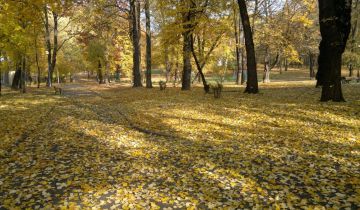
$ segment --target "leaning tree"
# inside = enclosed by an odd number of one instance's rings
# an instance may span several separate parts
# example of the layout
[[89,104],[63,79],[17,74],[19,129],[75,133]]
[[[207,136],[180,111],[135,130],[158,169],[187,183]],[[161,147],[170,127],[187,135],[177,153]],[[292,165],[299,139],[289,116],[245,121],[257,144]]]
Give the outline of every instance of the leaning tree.
[[347,41],[350,33],[351,25],[351,8],[352,0],[319,0],[319,15],[320,29],[322,38],[319,49],[320,49],[320,54],[318,58],[318,62],[317,85],[322,87],[321,101],[334,101],[338,102],[345,101],[342,93],[341,82],[341,74],[342,54],[344,53]]
[[254,94],[258,93],[258,87],[257,70],[255,53],[255,49],[253,40],[253,36],[251,28],[248,14],[245,0],[238,0],[239,9],[243,27],[245,39],[245,44],[247,56],[247,61],[248,77],[247,86],[245,92],[248,93],[254,93]]

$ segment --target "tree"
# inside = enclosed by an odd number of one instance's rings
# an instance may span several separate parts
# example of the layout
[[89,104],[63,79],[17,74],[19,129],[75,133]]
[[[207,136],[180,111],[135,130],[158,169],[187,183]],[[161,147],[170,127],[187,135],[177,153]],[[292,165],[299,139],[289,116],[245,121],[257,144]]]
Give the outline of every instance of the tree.
[[191,86],[191,77],[192,67],[191,63],[192,47],[192,31],[194,27],[194,19],[195,17],[196,5],[194,1],[185,0],[184,3],[185,11],[182,11],[182,18],[183,30],[182,34],[183,40],[183,67],[182,86],[182,90],[190,90]]
[[240,26],[239,21],[239,14],[237,9],[235,5],[236,5],[235,0],[234,1],[233,8],[234,12],[233,16],[234,20],[234,31],[235,41],[236,47],[235,45],[236,61],[236,84],[238,84],[242,83],[243,78],[242,76],[243,70],[241,64],[240,51],[241,53],[240,46],[240,37],[239,30]]
[[152,64],[151,60],[152,58],[152,53],[151,46],[152,48],[151,39],[151,29],[150,10],[150,5],[149,0],[145,0],[145,6],[146,24],[146,87],[148,88],[152,88],[152,80],[151,76]]
[[357,49],[356,42],[356,41],[358,37],[358,33],[359,29],[358,29],[360,22],[360,14],[359,16],[360,10],[360,0],[355,0],[353,8],[353,16],[352,18],[353,20],[351,28],[350,38],[349,47],[349,53],[348,51],[346,55],[349,71],[349,76],[352,77],[353,75],[354,66],[358,66],[355,64],[358,64],[360,59],[360,55],[356,53],[356,47]]
[[341,82],[341,70],[342,58],[350,32],[351,26],[351,12],[352,0],[346,0],[342,1],[334,0],[319,0],[319,10],[320,30],[322,39],[320,45],[320,54],[318,60],[319,68],[318,66],[317,81],[317,86],[322,86],[322,90],[321,101],[330,101],[330,100],[338,102],[345,101],[342,91]]
[[141,51],[140,40],[141,36],[140,25],[140,4],[139,0],[130,0],[130,13],[131,31],[131,35],[133,46],[133,87],[142,87],[141,76]]
[[247,57],[247,65],[248,77],[247,86],[245,90],[246,93],[251,93],[255,94],[259,92],[258,87],[257,70],[254,44],[253,39],[252,31],[251,28],[245,0],[238,0],[239,10],[240,8],[240,14],[242,22],[244,32]]

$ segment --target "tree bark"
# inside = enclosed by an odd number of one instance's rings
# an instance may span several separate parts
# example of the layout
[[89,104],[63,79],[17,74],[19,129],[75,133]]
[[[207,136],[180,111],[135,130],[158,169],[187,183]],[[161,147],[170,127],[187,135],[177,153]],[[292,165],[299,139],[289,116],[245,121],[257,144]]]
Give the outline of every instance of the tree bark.
[[50,28],[49,23],[48,10],[47,5],[44,6],[45,24],[45,37],[47,53],[48,72],[47,82],[47,86],[50,87],[52,86],[52,49],[50,37]]
[[41,71],[39,63],[38,45],[37,44],[37,36],[35,39],[35,57],[37,69],[37,88],[40,88],[41,78]]
[[243,47],[241,50],[241,84],[242,86],[245,82],[246,80],[247,82],[247,71],[245,71],[245,53]]
[[22,58],[22,62],[21,77],[21,91],[22,93],[26,93],[26,58],[24,55]]
[[[358,30],[359,18],[359,14],[357,13],[355,13],[358,9],[359,4],[359,0],[356,0],[355,3],[354,8],[353,8],[355,12],[354,11],[354,22],[351,27],[350,40],[350,53],[354,53],[355,52],[356,44],[356,38]],[[352,77],[353,75],[353,69],[354,71],[353,62],[355,61],[351,60],[350,61],[348,65],[349,69],[349,77]]]
[[317,86],[322,86],[322,90],[321,101],[333,101],[340,102],[345,101],[342,93],[341,82],[341,66],[342,56],[350,33],[351,25],[351,8],[352,0],[346,0],[342,1],[334,0],[319,0],[319,8],[320,30],[322,38],[319,49],[320,49],[320,54],[318,58],[318,64],[319,64],[317,76]]
[[152,55],[151,30],[150,10],[149,0],[145,0],[145,7],[146,25],[146,67],[146,87],[148,88],[152,88]]
[[313,77],[314,79],[316,75],[315,72],[315,55],[313,53],[309,52],[309,64],[310,76],[311,80]]
[[18,90],[20,86],[21,68],[18,62],[16,64],[16,68],[15,66],[16,69],[13,79],[12,83],[11,88],[15,90]]
[[239,25],[238,20],[238,14],[235,7],[234,8],[234,32],[236,47],[235,46],[236,52],[236,83],[238,86],[241,82],[242,78],[241,79],[242,75],[240,60],[240,40],[238,26]]
[[5,53],[4,58],[4,62],[6,62],[6,69],[4,71],[3,81],[3,85],[7,86],[8,85],[10,84],[9,72],[9,68],[10,69],[7,55]]
[[192,45],[192,38],[193,22],[192,24],[193,18],[193,11],[196,7],[195,2],[191,1],[190,3],[189,1],[188,11],[184,12],[182,15],[183,30],[184,30],[182,34],[183,38],[183,65],[182,86],[182,90],[190,90],[191,88],[191,79],[192,67],[191,63]]
[[3,78],[2,73],[3,73],[0,65],[0,97],[2,93],[2,82]]
[[52,78],[54,70],[55,70],[57,60],[58,44],[58,14],[55,12],[53,12],[54,29],[53,40],[53,51],[51,65],[51,78]]
[[191,74],[192,70],[191,59],[191,33],[188,28],[187,31],[183,32],[183,67],[182,86],[182,90],[190,90],[191,88]]
[[204,75],[202,70],[205,64],[205,62],[204,60],[202,65],[201,65],[197,57],[195,52],[194,45],[193,36],[192,38],[191,46],[192,54],[193,55],[198,71],[198,72],[201,77],[201,79],[203,83],[205,93],[208,93],[210,89],[209,85],[207,84],[206,79]]
[[175,66],[174,78],[174,82],[173,86],[176,87],[177,82],[178,84],[178,80],[179,76],[178,78],[179,67],[179,63],[177,60]]
[[98,61],[98,80],[99,84],[103,84],[104,82],[102,71],[102,65],[100,59]]
[[252,26],[252,32],[254,36],[255,34],[255,27],[256,17],[258,12],[259,6],[259,0],[254,0],[254,14],[252,19],[252,23],[251,28]]
[[131,26],[131,30],[133,49],[133,87],[142,87],[141,70],[141,57],[140,59],[141,54],[140,37],[141,35],[139,30],[140,26],[140,21],[139,16],[140,18],[139,9],[139,4],[138,0],[130,0],[130,12]]
[[170,80],[171,68],[171,64],[169,60],[169,49],[167,45],[167,43],[164,50],[165,56],[164,54],[165,58],[165,66],[166,70],[165,68],[166,72],[166,82],[169,82]]
[[238,2],[244,33],[245,39],[245,43],[247,55],[247,67],[248,77],[247,86],[245,92],[247,93],[251,93],[255,94],[259,92],[258,88],[257,71],[257,70],[254,45],[252,32],[251,29],[249,18],[246,5],[245,0],[238,0]]
[[263,83],[269,83],[270,81],[270,56],[268,48],[266,48],[264,63],[264,68]]

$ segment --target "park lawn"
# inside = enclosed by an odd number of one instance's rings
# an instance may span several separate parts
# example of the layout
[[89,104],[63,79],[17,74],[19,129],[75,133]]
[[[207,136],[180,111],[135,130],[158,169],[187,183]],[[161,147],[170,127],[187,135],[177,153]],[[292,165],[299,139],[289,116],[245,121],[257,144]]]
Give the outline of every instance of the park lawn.
[[178,88],[169,88],[162,92],[157,89],[134,89],[117,85],[107,86],[96,86],[84,84],[66,88],[64,96],[55,96],[50,89],[32,90],[26,95],[10,93],[0,98],[0,165],[0,208],[46,208],[145,209],[170,208],[207,209],[267,208],[276,209],[291,208],[320,209],[357,208],[360,204],[360,84],[344,85],[345,103],[319,103],[320,89],[314,89],[314,82],[275,82],[267,85],[261,85],[261,93],[257,95],[242,94],[243,88],[231,86],[226,87],[221,99],[214,99],[212,95],[205,95],[200,87],[184,93]]

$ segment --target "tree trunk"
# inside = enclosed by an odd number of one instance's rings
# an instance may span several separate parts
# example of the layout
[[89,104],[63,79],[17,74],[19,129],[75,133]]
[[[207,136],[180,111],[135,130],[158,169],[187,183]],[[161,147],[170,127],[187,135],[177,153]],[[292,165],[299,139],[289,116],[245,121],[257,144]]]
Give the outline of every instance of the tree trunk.
[[286,73],[288,70],[288,60],[289,59],[285,58],[284,64],[285,70]]
[[45,37],[46,45],[47,53],[46,51],[47,57],[48,69],[47,86],[50,87],[52,86],[52,49],[50,37],[50,30],[48,14],[48,10],[47,5],[44,6],[45,24]]
[[182,90],[190,90],[191,88],[191,74],[192,70],[191,59],[191,32],[189,31],[187,31],[183,33],[183,67],[182,86]]
[[[356,0],[355,3],[354,8],[353,8],[355,12],[354,13],[354,22],[351,27],[350,40],[350,52],[353,53],[355,52],[356,44],[356,39],[358,30],[359,18],[360,17],[358,11],[357,13],[360,0]],[[354,68],[353,67],[353,62],[355,62],[351,59],[348,65],[349,69],[349,77],[351,77],[353,76],[353,72]]]
[[353,75],[353,64],[351,62],[348,64],[349,72],[349,77],[352,77]]
[[245,0],[238,0],[238,2],[244,33],[245,39],[245,43],[247,55],[247,67],[248,77],[247,86],[245,92],[248,93],[253,93],[255,94],[259,92],[258,88],[257,71],[257,70],[254,45],[252,32],[251,29],[249,18],[246,5]]
[[140,24],[139,15],[140,17],[139,10],[141,8],[138,8],[139,4],[138,0],[130,0],[130,8],[131,26],[131,30],[133,49],[133,87],[142,87],[141,70],[141,60],[140,56],[141,56],[140,35],[139,26],[140,28]]
[[252,26],[252,32],[254,36],[255,33],[255,25],[256,17],[258,12],[259,6],[259,0],[254,0],[254,14],[252,19],[252,23],[251,28]]
[[5,69],[3,75],[3,84],[4,86],[8,86],[10,82],[9,74],[9,70],[7,69]]
[[16,65],[16,70],[12,83],[12,89],[17,90],[21,87],[21,62],[17,62]]
[[22,58],[22,63],[21,78],[21,91],[22,93],[26,93],[26,58],[24,55]]
[[106,84],[107,83],[111,83],[110,76],[110,61],[109,63],[108,58],[106,58],[105,69],[105,79],[104,83]]
[[238,22],[238,14],[235,7],[234,8],[234,32],[236,45],[235,49],[236,47],[236,84],[238,85],[240,84],[242,79],[241,76],[242,76],[240,60],[240,40],[238,28],[239,23]]
[[245,82],[246,80],[247,82],[247,69],[245,72],[245,53],[243,47],[241,50],[241,84],[242,86]]
[[177,60],[176,62],[174,76],[174,82],[173,86],[176,87],[176,85],[178,82],[178,77],[179,67],[179,63]]
[[58,14],[54,12],[53,13],[54,28],[53,41],[53,52],[51,66],[51,78],[56,66],[57,59],[58,45]]
[[104,81],[102,71],[102,65],[100,60],[99,58],[98,65],[98,80],[99,84],[103,84]]
[[310,52],[309,55],[309,63],[310,77],[311,79],[315,78],[316,74],[315,73],[315,56],[314,54]]
[[0,97],[2,93],[2,82],[3,78],[2,73],[3,73],[0,65]]
[[206,81],[206,79],[204,75],[202,70],[205,64],[204,62],[202,65],[201,65],[197,57],[195,52],[194,47],[193,36],[192,39],[191,48],[192,52],[195,62],[196,65],[198,70],[198,74],[200,75],[199,78],[201,77],[201,79],[203,83],[205,93],[209,93],[210,88]]
[[270,83],[270,56],[268,48],[266,48],[266,50],[264,62],[264,68],[263,83]]
[[145,7],[146,25],[146,87],[148,88],[152,88],[152,54],[151,56],[152,52],[151,46],[152,48],[151,37],[151,26],[150,13],[150,9],[149,0],[145,0]]
[[182,33],[183,39],[183,67],[182,86],[182,90],[190,90],[191,88],[191,79],[192,67],[191,63],[192,45],[192,36],[193,24],[192,26],[193,17],[192,13],[193,13],[196,6],[194,2],[190,2],[189,8],[187,8],[189,11],[183,13],[182,21],[183,25],[183,28],[184,32]]
[[40,88],[41,78],[41,71],[39,63],[38,47],[37,44],[37,36],[35,39],[35,57],[37,69],[37,88]]
[[165,58],[165,67],[166,69],[165,68],[166,74],[166,82],[169,82],[170,81],[171,65],[169,59],[169,50],[167,45],[166,45],[164,50],[165,52],[164,51],[165,55],[164,54]]
[[57,68],[56,72],[57,84],[60,84],[60,74]]
[[320,49],[320,54],[318,58],[318,64],[319,64],[317,76],[317,86],[322,86],[322,90],[321,101],[330,101],[330,100],[338,102],[345,101],[342,93],[341,84],[341,67],[342,55],[345,49],[350,32],[351,26],[351,6],[352,0],[346,0],[342,1],[334,0],[319,0],[319,9],[320,29],[322,38],[319,49]]
[[3,81],[3,85],[9,85],[10,83],[9,73],[9,69],[10,69],[7,55],[4,56],[4,60],[6,63],[6,68],[4,72]]

